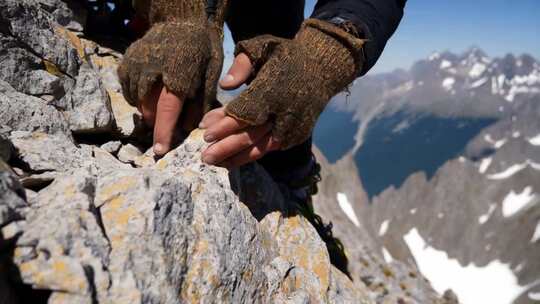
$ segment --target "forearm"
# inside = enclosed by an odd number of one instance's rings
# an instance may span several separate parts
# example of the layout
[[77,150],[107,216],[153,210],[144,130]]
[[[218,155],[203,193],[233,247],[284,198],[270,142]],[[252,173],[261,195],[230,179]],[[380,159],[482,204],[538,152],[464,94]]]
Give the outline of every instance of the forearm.
[[367,39],[364,48],[365,63],[359,75],[363,75],[371,69],[381,55],[386,44],[397,28],[403,16],[403,11],[406,0],[320,0],[317,4],[313,13],[312,17],[323,20],[329,21],[336,18],[341,18],[350,21],[355,24],[362,38]]

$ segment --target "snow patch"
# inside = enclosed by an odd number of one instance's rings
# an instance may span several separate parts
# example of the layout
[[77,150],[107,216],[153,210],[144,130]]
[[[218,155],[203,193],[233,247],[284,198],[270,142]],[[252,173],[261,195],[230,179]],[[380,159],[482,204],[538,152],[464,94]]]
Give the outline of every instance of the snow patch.
[[521,136],[521,133],[518,131],[514,132],[513,132],[512,136],[513,138],[517,138]]
[[530,144],[536,146],[540,146],[540,134],[536,135],[535,137],[531,138],[528,140]]
[[441,212],[437,214],[437,217],[440,219],[444,218],[444,213]]
[[410,210],[410,214],[414,215],[415,214],[417,213],[417,209],[415,208],[414,208]]
[[488,171],[487,170],[491,164],[493,159],[494,158],[490,157],[488,158],[484,158],[481,163],[479,169],[479,173],[484,174]]
[[527,159],[524,163],[520,164],[516,164],[511,166],[505,170],[501,172],[494,174],[488,175],[487,178],[490,179],[495,180],[499,180],[508,178],[521,171],[529,166],[532,168],[536,170],[540,170],[540,164],[537,164]]
[[478,80],[477,80],[470,85],[470,89],[472,89],[477,88],[482,86],[488,82],[488,78],[484,78],[486,77],[482,78]]
[[452,63],[450,61],[446,60],[442,60],[440,65],[440,69],[446,69],[452,66]]
[[433,61],[439,59],[441,55],[439,54],[441,53],[436,52],[432,54],[428,57],[429,61]]
[[382,222],[380,226],[379,232],[379,236],[383,236],[387,232],[389,225],[390,220],[386,220]]
[[452,90],[455,83],[455,79],[451,77],[447,77],[449,78],[445,78],[442,83],[442,86],[445,90],[450,91]]
[[520,286],[517,278],[512,271],[509,265],[502,263],[498,260],[494,260],[484,267],[478,267],[473,264],[463,266],[455,259],[449,258],[446,252],[438,250],[428,245],[421,236],[415,227],[404,236],[404,239],[412,253],[418,265],[420,272],[431,282],[434,289],[442,295],[448,289],[452,289],[457,295],[461,303],[466,304],[488,303],[493,304],[506,304],[511,303],[527,289],[527,287]]
[[384,246],[382,249],[384,260],[387,262],[385,263],[389,263],[393,262],[393,258],[392,256]]
[[475,63],[469,72],[469,76],[474,79],[479,77],[485,72],[487,67],[484,64],[480,63]]
[[337,193],[337,196],[338,204],[342,210],[347,216],[355,225],[359,227],[360,223],[355,213],[353,208],[346,195],[347,194],[341,193]]
[[527,186],[521,193],[516,193],[512,190],[504,199],[502,205],[502,213],[504,217],[509,217],[514,215],[529,205],[533,200],[536,196],[531,186]]
[[535,231],[532,237],[530,242],[533,243],[535,243],[540,240],[540,220],[537,224]]
[[537,301],[540,301],[540,292],[530,292],[529,291],[528,296],[531,300]]
[[479,215],[478,221],[481,225],[487,222],[491,216],[492,214],[496,209],[496,204],[491,204],[487,213],[480,216]]
[[486,134],[484,137],[484,140],[489,143],[492,144],[495,149],[499,149],[500,148],[506,144],[508,140],[504,138],[496,141],[492,138],[490,134]]

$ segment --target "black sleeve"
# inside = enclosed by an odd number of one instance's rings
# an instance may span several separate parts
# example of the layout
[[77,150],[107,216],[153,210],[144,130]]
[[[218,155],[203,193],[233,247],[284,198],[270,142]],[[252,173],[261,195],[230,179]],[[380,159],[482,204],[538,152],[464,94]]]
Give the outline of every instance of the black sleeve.
[[395,31],[402,18],[406,0],[319,0],[311,17],[323,20],[330,21],[336,18],[343,19],[350,21],[357,26],[359,32],[363,37],[368,40],[364,47],[365,59],[365,64],[360,74],[363,75],[371,69],[381,55],[386,44],[389,39]]
[[265,34],[269,34],[284,38],[293,38],[299,29],[304,19],[304,10],[305,0],[230,0],[230,7],[227,19],[227,23],[232,34],[234,41],[236,42]]

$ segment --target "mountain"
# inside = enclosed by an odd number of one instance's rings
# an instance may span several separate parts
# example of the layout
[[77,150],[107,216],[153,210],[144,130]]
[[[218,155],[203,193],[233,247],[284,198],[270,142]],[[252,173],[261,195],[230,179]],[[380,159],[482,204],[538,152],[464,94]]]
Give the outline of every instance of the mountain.
[[[540,64],[530,55],[513,56],[509,54],[503,58],[491,58],[477,48],[472,48],[460,55],[445,52],[432,54],[429,58],[416,62],[409,71],[398,70],[391,73],[369,76],[356,80],[346,93],[336,96],[321,118],[314,136],[315,142],[332,163],[351,150],[355,158],[366,189],[371,198],[390,186],[399,187],[407,176],[417,171],[425,171],[429,178],[449,159],[457,157],[469,142],[483,129],[501,119],[513,116],[520,108],[536,99],[540,92]],[[339,128],[346,135],[336,139],[331,128]],[[355,133],[354,138],[349,137],[348,133]]]
[[[338,96],[324,116],[314,140],[325,155],[332,155],[333,164],[323,160],[323,181],[314,205],[324,218],[341,222],[348,220],[350,226],[367,230],[377,248],[378,256],[390,263],[414,264],[440,294],[450,287],[463,303],[540,303],[540,127],[540,91],[539,64],[533,57],[525,55],[491,59],[480,50],[472,48],[463,54],[437,53],[414,64],[411,70],[371,76],[357,81],[351,88],[348,96]],[[355,140],[334,136],[332,141],[325,132],[335,126],[344,126],[344,119],[350,122],[347,132],[358,134]],[[346,243],[360,234],[344,233],[337,230]],[[347,151],[336,147],[349,146]],[[343,139],[346,143],[333,143]]]

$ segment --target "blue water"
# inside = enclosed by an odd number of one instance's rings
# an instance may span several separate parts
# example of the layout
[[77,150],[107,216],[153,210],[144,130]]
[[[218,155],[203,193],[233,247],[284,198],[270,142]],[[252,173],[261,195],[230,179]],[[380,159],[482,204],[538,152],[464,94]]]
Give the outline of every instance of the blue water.
[[[355,159],[365,190],[370,198],[377,195],[390,186],[400,187],[407,178],[415,172],[423,171],[430,179],[445,162],[460,155],[467,144],[473,138],[483,129],[493,123],[495,119],[487,118],[474,119],[468,118],[443,118],[431,115],[416,115],[404,112],[400,112],[391,116],[378,118],[370,123],[364,138],[364,144],[356,154]],[[351,114],[331,110],[322,115],[314,137],[315,143],[321,150],[330,162],[335,162],[354,146],[354,137],[358,124],[350,120]],[[406,120],[410,123],[407,128],[397,131],[397,127]]]
[[355,143],[354,137],[358,129],[358,122],[353,121],[353,113],[338,111],[332,107],[327,107],[320,117],[315,129],[313,137],[315,145],[320,149],[328,160],[332,163],[340,159],[342,156],[353,148]]

